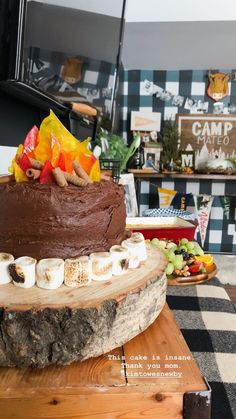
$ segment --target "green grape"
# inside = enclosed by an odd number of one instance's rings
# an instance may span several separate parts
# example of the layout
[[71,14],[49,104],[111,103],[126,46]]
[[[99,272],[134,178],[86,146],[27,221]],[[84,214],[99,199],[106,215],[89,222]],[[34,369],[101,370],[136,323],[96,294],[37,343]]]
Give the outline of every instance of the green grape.
[[178,248],[179,251],[184,250],[186,253],[188,251],[186,246],[182,245]]
[[199,245],[195,245],[194,251],[195,249],[195,255],[203,256],[204,255],[204,251],[203,250]]
[[170,251],[168,250],[167,254],[168,260],[169,262],[173,262],[173,264],[176,258],[176,255],[175,254],[172,250]]
[[164,240],[159,240],[159,245],[165,249],[166,247],[166,241]]
[[168,249],[163,248],[162,246],[158,246],[158,248],[161,252],[162,250],[162,254],[163,252],[168,260],[168,255],[167,257],[168,253]]
[[181,270],[183,266],[183,256],[181,255],[175,255],[175,259],[174,264],[175,268],[179,269]]
[[182,254],[177,254],[176,256],[175,254],[175,259],[178,260],[183,261],[183,257]]
[[153,238],[151,241],[151,244],[157,247],[159,244],[159,240],[157,238]]
[[174,269],[174,264],[170,262],[169,262],[166,268],[166,275],[171,275],[173,273]]
[[180,261],[175,261],[174,265],[176,269],[177,269],[181,270],[183,266],[183,263]]
[[181,261],[177,261],[176,263],[175,261],[174,267],[175,265],[175,269],[181,270],[183,267],[183,265]]
[[170,250],[175,251],[177,249],[177,245],[173,242],[169,242],[166,247],[168,249],[172,249]]
[[188,243],[188,239],[184,238],[183,237],[180,241],[180,245],[187,245]]
[[187,246],[187,248],[189,251],[193,249],[194,249],[195,245],[195,243],[191,241],[192,242],[188,242],[186,246]]

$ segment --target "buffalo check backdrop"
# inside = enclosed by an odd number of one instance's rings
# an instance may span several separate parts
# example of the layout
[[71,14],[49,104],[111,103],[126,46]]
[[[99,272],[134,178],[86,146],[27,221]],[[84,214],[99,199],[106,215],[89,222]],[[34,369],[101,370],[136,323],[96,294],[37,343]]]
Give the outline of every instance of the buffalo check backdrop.
[[[121,103],[120,130],[125,138],[130,142],[132,135],[130,128],[130,119],[131,111],[140,111],[161,112],[162,116],[162,120],[175,119],[177,113],[189,114],[190,110],[186,108],[187,99],[191,99],[196,103],[200,101],[207,104],[207,112],[212,114],[214,107],[214,101],[206,95],[208,83],[208,70],[159,71],[147,70],[130,70],[128,71],[123,71],[121,80],[123,94]],[[145,209],[158,207],[158,198],[157,187],[162,187],[176,190],[177,192],[188,193],[190,192],[195,195],[202,194],[213,195],[214,199],[207,231],[205,242],[204,249],[211,252],[223,252],[227,253],[236,252],[236,189],[234,180],[216,181],[203,180],[167,179],[151,179],[141,181],[138,189],[139,213],[141,216]],[[215,72],[232,73],[232,76],[229,82],[229,95],[221,101],[226,109],[231,105],[236,104],[236,89],[235,70],[231,69],[212,69],[213,74]],[[223,213],[223,209],[219,197],[228,194],[231,198],[230,218],[226,219]],[[155,93],[155,89],[163,90],[170,93],[169,98],[168,96],[162,97]],[[187,210],[194,212],[194,202],[191,200]],[[178,101],[174,100],[175,96],[183,99]],[[151,86],[151,90],[146,89],[147,85]],[[200,240],[199,233],[196,239]]]
[[[186,103],[187,99],[191,99],[195,102],[201,101],[208,103],[207,113],[213,113],[214,105],[214,101],[206,95],[206,91],[208,84],[208,70],[190,70],[170,71],[136,70],[130,70],[128,71],[123,71],[121,80],[123,87],[122,112],[120,128],[124,136],[130,138],[130,115],[131,111],[140,111],[161,112],[163,120],[174,119],[177,113],[186,114],[190,112],[186,107]],[[224,108],[230,105],[236,104],[236,82],[234,79],[234,74],[235,70],[227,69],[211,69],[212,73],[217,72],[232,73],[232,77],[228,84],[229,86],[229,95],[222,100]],[[145,90],[145,88],[147,81],[170,94],[163,97],[155,94],[151,94],[151,91]],[[181,101],[174,100],[174,97],[181,97]]]

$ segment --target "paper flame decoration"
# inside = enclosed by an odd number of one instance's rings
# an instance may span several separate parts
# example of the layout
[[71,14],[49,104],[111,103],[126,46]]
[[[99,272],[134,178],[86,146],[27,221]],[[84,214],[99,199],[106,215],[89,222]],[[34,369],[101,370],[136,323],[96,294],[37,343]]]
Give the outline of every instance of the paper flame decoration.
[[89,176],[94,181],[100,181],[100,168],[99,161],[88,148],[90,139],[80,142],[67,130],[51,110],[50,115],[43,120],[39,129],[35,126],[30,130],[25,139],[24,144],[20,144],[9,171],[14,174],[16,182],[23,182],[29,180],[26,174],[26,170],[32,167],[30,163],[30,157],[40,162],[43,166],[39,181],[41,183],[50,183],[54,182],[51,171],[58,166],[64,171],[69,173],[74,174],[74,170],[72,164],[73,160],[77,160]]

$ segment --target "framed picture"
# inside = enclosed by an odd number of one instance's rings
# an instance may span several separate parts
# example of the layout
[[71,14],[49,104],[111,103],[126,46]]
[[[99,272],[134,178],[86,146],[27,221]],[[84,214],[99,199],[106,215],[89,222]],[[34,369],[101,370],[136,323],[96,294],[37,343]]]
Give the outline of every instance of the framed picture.
[[141,138],[141,144],[146,146],[146,144],[151,147],[152,145],[156,146],[158,139],[158,135],[156,130],[152,130],[154,131],[145,132],[147,131],[142,132],[138,131],[133,131],[133,135],[139,133],[139,134]]
[[125,194],[125,203],[126,207],[127,217],[134,217],[138,216],[138,210],[136,194],[134,179],[134,177],[132,173],[130,174],[121,174],[120,178],[119,183],[120,184],[124,186]]
[[148,169],[152,168],[156,170],[159,170],[160,164],[160,159],[161,147],[144,147],[144,162],[143,169],[150,168]]

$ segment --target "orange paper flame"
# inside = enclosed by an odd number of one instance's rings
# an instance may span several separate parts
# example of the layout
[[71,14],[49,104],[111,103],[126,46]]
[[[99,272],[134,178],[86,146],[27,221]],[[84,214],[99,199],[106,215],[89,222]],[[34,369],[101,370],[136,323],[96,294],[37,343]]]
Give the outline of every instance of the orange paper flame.
[[67,130],[52,111],[50,111],[50,115],[42,121],[39,132],[37,132],[37,127],[33,127],[27,135],[24,143],[29,143],[29,137],[32,138],[32,135],[35,135],[35,141],[30,141],[30,146],[20,145],[18,149],[9,171],[14,174],[17,182],[27,181],[28,178],[18,165],[20,153],[26,153],[28,157],[33,157],[44,165],[47,160],[54,168],[63,166],[66,172],[74,174],[74,170],[72,164],[73,160],[78,160],[78,161],[93,181],[100,181],[100,167],[99,162],[88,148],[89,146],[90,139],[80,142]]

